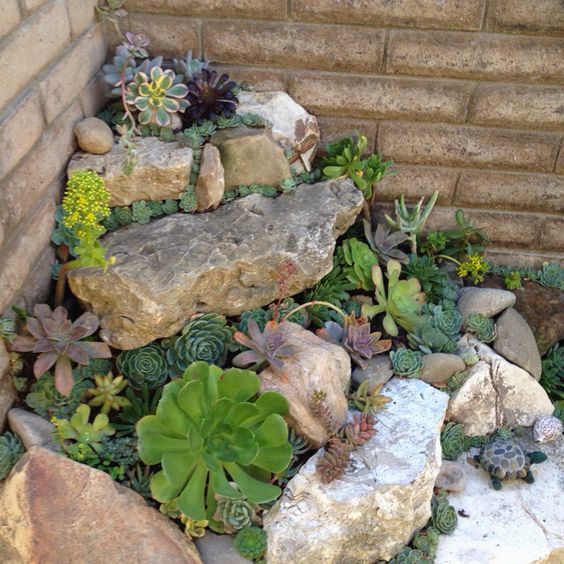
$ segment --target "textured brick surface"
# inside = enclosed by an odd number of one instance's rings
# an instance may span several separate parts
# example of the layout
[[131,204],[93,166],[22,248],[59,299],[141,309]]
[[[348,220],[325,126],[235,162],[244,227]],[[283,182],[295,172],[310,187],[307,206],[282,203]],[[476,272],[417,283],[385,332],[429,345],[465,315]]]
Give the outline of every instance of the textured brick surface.
[[465,78],[484,78],[490,80],[514,79],[535,82],[541,79],[549,83],[564,83],[564,42],[561,38],[516,36],[492,34],[481,34],[458,32],[444,32],[393,30],[390,34],[387,56],[387,70],[394,73]]
[[4,309],[15,294],[19,291],[21,286],[31,271],[36,261],[42,254],[49,243],[51,232],[54,226],[55,201],[50,199],[38,205],[34,214],[21,224],[20,229],[12,234],[10,241],[6,244],[0,257],[2,264],[0,271],[0,310]]
[[327,143],[336,141],[357,131],[362,133],[367,137],[369,150],[374,151],[374,146],[377,126],[376,122],[367,120],[335,117],[331,116],[318,116],[317,120],[320,130],[320,137],[319,152],[324,154],[324,147]]
[[9,111],[7,116],[0,120],[0,170],[0,178],[5,177],[17,164],[42,134],[44,123],[38,93],[31,93],[21,100],[17,106]]
[[544,218],[541,226],[539,242],[539,248],[553,251],[564,252],[564,217],[552,217],[548,218]]
[[10,176],[0,182],[0,223],[4,228],[6,234],[12,232],[19,222],[45,193],[49,185],[61,177],[66,168],[68,158],[76,148],[73,127],[84,116],[77,101],[59,117],[21,164]]
[[[93,76],[97,73],[106,56],[106,47],[101,26],[98,25],[80,39],[70,52],[54,67],[44,81],[42,81],[40,87],[45,115],[48,123],[52,122],[58,114],[66,108],[80,93]],[[72,80],[67,79],[72,76]]]
[[559,174],[564,174],[564,140],[563,140],[559,154],[555,168],[555,172]]
[[68,12],[71,26],[71,30],[73,37],[77,37],[96,22],[96,12],[95,8],[97,4],[97,0],[66,0],[67,2]]
[[463,166],[474,165],[485,168],[499,167],[504,168],[527,169],[541,171],[552,171],[560,141],[560,136],[556,134],[492,129],[436,124],[427,124],[392,122],[385,122],[380,125],[378,139],[379,146],[384,155],[399,161],[417,164],[432,164],[441,163],[446,165]]
[[269,70],[261,68],[252,68],[223,65],[218,65],[215,67],[218,71],[226,73],[238,83],[246,83],[258,91],[282,90],[287,91],[287,73],[285,70],[279,71]]
[[433,167],[407,165],[402,163],[396,163],[393,168],[397,171],[397,175],[385,177],[377,186],[377,201],[392,201],[398,198],[403,194],[407,202],[416,202],[422,197],[428,198],[436,190],[440,191],[436,205],[449,205],[454,191],[459,174],[457,170]]
[[380,70],[384,46],[384,31],[367,28],[360,33],[357,27],[339,26],[337,34],[334,26],[299,24],[252,22],[207,21],[204,25],[204,48],[207,56],[213,60],[222,63],[228,62],[238,64],[272,64],[284,67],[371,72]]
[[511,248],[488,247],[485,253],[486,257],[496,264],[527,268],[538,268],[542,266],[543,262],[557,262],[562,260],[562,255],[557,253],[527,251],[521,250],[517,251]]
[[482,0],[448,0],[448,2],[439,2],[435,0],[351,0],[345,1],[339,0],[293,0],[291,14],[295,18],[304,20],[392,26],[436,27],[458,29],[480,29],[486,2]]
[[0,39],[2,38],[16,28],[20,21],[20,9],[18,0],[3,0],[0,4]]
[[487,29],[494,31],[525,33],[534,32],[564,35],[564,6],[561,0],[536,0],[532,2],[528,0],[495,0],[487,21]]
[[462,171],[456,193],[454,204],[465,207],[480,207],[535,211],[545,211],[553,213],[564,213],[564,177],[555,175],[524,174],[474,171]]
[[46,0],[21,0],[23,9],[26,14],[26,15],[32,12],[40,7],[48,1]]
[[199,25],[196,21],[175,16],[148,14],[132,14],[129,18],[131,32],[140,33],[147,33],[151,39],[151,43],[149,47],[151,53],[159,54],[165,57],[180,58],[184,56],[188,50],[192,50],[196,57],[200,51]]
[[505,127],[520,126],[538,129],[564,129],[564,88],[556,86],[533,86],[502,84],[480,84],[474,96],[474,101],[469,113],[469,121],[476,124],[495,125]]
[[106,105],[108,100],[107,96],[111,87],[104,81],[102,73],[99,73],[86,85],[79,98],[82,111],[85,117],[91,117],[96,115]]
[[13,97],[51,61],[55,59],[58,53],[68,44],[70,37],[70,29],[64,0],[58,0],[23,23],[8,39],[6,43],[0,49],[0,58],[2,62],[4,76],[10,76],[9,80],[4,80],[0,95],[0,111],[12,97]]
[[311,77],[307,75],[299,75],[292,78],[290,85],[290,94],[300,103],[312,111],[332,115],[352,115],[359,117],[395,118],[461,122],[465,121],[472,85],[451,81],[434,81],[423,79],[384,77],[367,77],[333,76]]
[[128,0],[127,5],[128,11],[163,13],[178,15],[186,15],[194,17],[217,17],[263,19],[277,20],[286,18],[287,6],[287,0],[182,0]]

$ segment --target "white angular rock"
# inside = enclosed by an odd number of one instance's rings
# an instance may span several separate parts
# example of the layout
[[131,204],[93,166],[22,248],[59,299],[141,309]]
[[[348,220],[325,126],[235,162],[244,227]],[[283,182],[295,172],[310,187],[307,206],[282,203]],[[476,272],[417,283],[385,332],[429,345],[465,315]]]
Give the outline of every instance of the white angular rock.
[[461,289],[458,301],[457,306],[465,321],[471,313],[478,313],[489,318],[493,317],[515,304],[516,300],[515,294],[506,290],[487,288],[467,287]]
[[283,148],[291,147],[293,152],[290,162],[300,171],[300,164],[307,170],[311,170],[311,163],[315,155],[320,136],[319,129],[316,118],[293,100],[287,93],[280,91],[261,92],[243,91],[238,94],[239,102],[238,113],[252,113],[257,114],[270,121],[272,125],[272,134]]
[[469,369],[469,377],[450,401],[447,417],[450,421],[461,423],[467,435],[474,436],[490,433],[501,426],[512,427],[516,425],[531,426],[539,416],[553,414],[554,408],[545,391],[531,375],[521,368],[510,363],[487,346],[470,335],[465,335],[459,341],[459,349],[464,351],[473,350],[481,360]]
[[351,466],[342,478],[328,484],[323,484],[316,473],[315,464],[321,452],[313,456],[290,482],[281,499],[265,517],[265,529],[268,535],[267,563],[272,564],[308,564],[315,562],[326,564],[358,564],[390,559],[408,542],[414,532],[426,523],[431,514],[430,503],[434,484],[441,464],[440,432],[449,396],[419,380],[392,379],[383,389],[383,393],[393,399],[386,410],[378,414],[377,435],[366,444],[353,452]]
[[[543,445],[542,449],[549,457],[546,462],[530,467],[536,479],[532,485],[520,480],[502,481],[503,487],[500,492],[493,489],[488,475],[483,469],[472,466],[465,460],[461,461],[467,477],[463,492],[448,494],[449,503],[458,511],[463,510],[468,518],[459,518],[456,530],[451,535],[440,535],[435,564],[561,564],[564,560],[564,513],[562,509],[562,485],[564,481],[564,440],[560,439],[557,443]],[[538,446],[530,444],[526,451],[538,450]]]
[[524,318],[514,308],[509,308],[496,320],[496,337],[493,343],[493,349],[510,362],[519,366],[524,369],[538,381],[540,379],[542,371],[542,364],[541,359],[535,338],[531,329]]
[[199,214],[174,214],[144,225],[134,224],[105,236],[102,240],[117,261],[108,270],[85,268],[69,271],[69,283],[74,294],[101,317],[101,337],[115,348],[126,349],[139,347],[157,338],[170,336],[179,331],[194,312],[214,312],[226,315],[238,315],[244,311],[265,305],[280,297],[278,273],[281,267],[292,270],[287,274],[285,295],[294,295],[313,285],[331,270],[336,238],[353,223],[362,206],[363,195],[348,181],[339,180],[298,187],[294,193],[271,199],[254,194],[225,205],[211,213]]
[[176,143],[166,143],[154,137],[136,139],[138,159],[131,175],[124,174],[123,169],[124,150],[116,143],[107,154],[97,155],[79,152],[75,153],[68,164],[67,173],[70,177],[73,172],[86,169],[95,171],[105,180],[106,186],[111,194],[110,206],[125,206],[139,200],[153,200],[178,199],[185,190],[189,181],[193,158],[192,148],[179,147]]
[[85,152],[93,154],[105,154],[111,150],[114,144],[114,140],[113,133],[110,127],[102,120],[94,117],[90,117],[83,120],[76,124],[74,128],[74,132],[76,136],[79,147]]
[[274,391],[282,394],[289,401],[290,409],[286,419],[290,427],[294,428],[298,435],[306,437],[313,447],[318,448],[326,443],[328,439],[327,432],[322,423],[312,412],[310,405],[313,393],[320,390],[326,394],[324,405],[329,409],[332,416],[339,423],[345,423],[347,411],[347,401],[344,391],[348,385],[351,375],[351,364],[349,354],[341,347],[324,341],[313,333],[294,323],[285,322],[280,325],[280,330],[284,337],[286,343],[297,347],[297,353],[284,359],[284,377],[270,367],[260,372],[261,392]]

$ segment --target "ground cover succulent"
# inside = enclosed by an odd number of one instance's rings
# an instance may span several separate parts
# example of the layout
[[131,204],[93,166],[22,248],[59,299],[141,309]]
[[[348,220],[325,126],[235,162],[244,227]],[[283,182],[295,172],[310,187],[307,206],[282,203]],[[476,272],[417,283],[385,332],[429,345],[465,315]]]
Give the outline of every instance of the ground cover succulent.
[[[281,492],[280,488],[269,483],[272,473],[282,472],[288,465],[292,456],[292,449],[287,439],[288,430],[283,417],[288,412],[288,402],[276,392],[266,392],[254,400],[259,388],[259,378],[249,370],[229,369],[224,372],[221,368],[202,362],[196,362],[188,367],[182,376],[166,385],[155,415],[146,416],[137,424],[139,456],[147,464],[162,464],[162,470],[155,474],[151,482],[151,490],[154,498],[163,504],[175,498],[181,512],[193,519],[211,519],[217,509],[215,494],[235,499],[244,495],[250,502],[261,503],[275,499]],[[229,481],[235,482],[236,487],[230,485]]]
[[494,340],[496,335],[495,324],[494,320],[477,313],[470,314],[465,324],[466,331],[473,334],[481,341],[485,343],[488,343]]
[[267,545],[267,535],[264,530],[255,526],[243,528],[235,538],[234,545],[241,556],[249,560],[257,560],[261,558],[266,551]]
[[0,435],[0,480],[3,480],[7,476],[24,452],[23,446],[18,437],[7,430],[3,435]]
[[61,305],[53,310],[46,304],[37,304],[33,310],[35,317],[27,317],[26,328],[29,334],[25,336],[17,336],[13,341],[11,346],[13,350],[20,352],[33,352],[39,355],[33,366],[34,375],[38,379],[54,366],[55,386],[60,393],[66,396],[70,395],[74,384],[72,369],[72,361],[84,366],[93,358],[111,358],[111,351],[105,343],[82,340],[95,333],[99,325],[99,319],[95,314],[88,312],[83,314],[72,323],[68,318],[68,312]]
[[425,299],[425,295],[421,290],[420,284],[415,277],[408,280],[398,280],[401,273],[401,264],[395,260],[389,260],[387,266],[388,283],[386,288],[381,267],[376,265],[372,269],[372,276],[376,293],[377,305],[363,305],[362,314],[369,319],[380,313],[385,313],[383,327],[390,336],[398,336],[397,323],[409,332],[413,332],[420,319],[421,307]]
[[216,494],[217,507],[211,523],[215,523],[214,531],[231,534],[255,523],[260,524],[261,520],[256,513],[261,509],[258,504],[250,502],[243,497],[237,498],[224,497]]
[[128,350],[121,352],[117,358],[117,368],[120,374],[123,374],[128,380],[130,386],[135,390],[140,390],[144,387],[150,390],[162,386],[168,377],[169,367],[166,350],[162,346],[157,343],[153,343],[136,349]]

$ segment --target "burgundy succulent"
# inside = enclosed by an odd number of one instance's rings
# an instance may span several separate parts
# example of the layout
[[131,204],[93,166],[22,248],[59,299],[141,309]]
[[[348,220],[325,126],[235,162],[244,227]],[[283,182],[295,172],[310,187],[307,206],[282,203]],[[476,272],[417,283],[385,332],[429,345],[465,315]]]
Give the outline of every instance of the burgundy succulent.
[[110,348],[106,344],[99,342],[81,342],[81,340],[95,333],[99,326],[99,319],[94,313],[85,313],[73,322],[68,319],[68,312],[64,307],[60,306],[53,310],[46,304],[37,304],[33,309],[35,317],[28,317],[26,327],[29,335],[16,337],[11,344],[12,349],[19,352],[33,352],[39,354],[33,366],[34,375],[38,379],[55,364],[55,387],[62,394],[66,396],[70,394],[74,384],[71,361],[87,366],[91,359],[100,358],[111,358]]
[[370,333],[370,324],[362,317],[356,318],[353,314],[345,317],[344,327],[332,321],[326,321],[324,328],[317,330],[318,336],[327,341],[342,346],[349,354],[355,363],[365,370],[367,366],[366,360],[377,354],[383,353],[391,348],[391,340],[380,340],[381,332],[376,332]]
[[206,120],[214,122],[221,116],[230,117],[234,115],[239,102],[234,92],[237,85],[234,81],[230,80],[227,74],[218,75],[217,71],[207,69],[203,69],[201,73],[195,77],[192,81],[187,84],[188,89],[188,93],[186,97],[190,105],[184,114],[183,120],[186,121],[188,126],[194,123],[201,123]]
[[285,367],[282,358],[291,356],[297,352],[297,346],[286,344],[284,337],[277,322],[272,320],[267,322],[262,333],[257,323],[254,319],[250,318],[248,322],[248,330],[249,336],[239,331],[234,334],[235,341],[250,349],[235,356],[233,360],[233,364],[239,367],[243,367],[264,362],[268,362],[275,370],[280,371]]

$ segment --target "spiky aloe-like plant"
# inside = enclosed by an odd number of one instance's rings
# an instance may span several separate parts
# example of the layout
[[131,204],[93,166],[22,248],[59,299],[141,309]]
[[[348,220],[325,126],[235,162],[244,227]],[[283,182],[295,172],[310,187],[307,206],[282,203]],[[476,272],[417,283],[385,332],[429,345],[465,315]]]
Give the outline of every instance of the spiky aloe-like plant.
[[[217,507],[215,495],[236,499],[244,495],[251,503],[262,503],[273,500],[281,494],[280,488],[269,483],[272,473],[281,473],[288,465],[292,456],[292,448],[288,441],[288,429],[283,417],[288,411],[288,403],[284,397],[274,392],[267,392],[254,400],[259,388],[259,379],[254,372],[232,368],[225,371],[218,367],[202,362],[196,362],[187,368],[182,377],[166,385],[155,415],[146,416],[137,424],[139,456],[146,464],[162,464],[162,470],[155,474],[151,482],[152,496],[163,504],[175,498],[180,511],[192,519],[212,519]],[[230,481],[235,482],[237,487],[230,486]]]
[[413,332],[420,320],[421,307],[425,300],[425,296],[418,281],[415,277],[408,280],[399,280],[402,268],[400,263],[395,260],[389,260],[387,266],[388,283],[386,288],[381,267],[376,265],[372,270],[372,276],[375,288],[377,305],[362,305],[362,315],[369,319],[380,313],[385,313],[383,327],[390,336],[398,336],[397,323],[408,332]]
[[349,315],[344,317],[344,327],[332,321],[327,321],[323,329],[317,330],[317,335],[328,342],[340,345],[348,352],[354,362],[363,369],[366,369],[368,365],[366,361],[375,355],[385,352],[391,348],[391,340],[387,339],[380,339],[381,332],[370,332],[370,325],[363,317],[357,318],[353,315]]
[[284,363],[283,358],[294,355],[298,350],[296,346],[287,344],[277,321],[272,320],[267,322],[262,333],[255,319],[250,318],[248,321],[248,328],[249,336],[239,331],[234,334],[235,341],[250,349],[237,355],[232,361],[235,366],[243,367],[253,365],[259,365],[267,361],[276,371],[282,371],[284,367]]
[[111,352],[107,344],[99,342],[86,342],[81,340],[91,335],[98,329],[99,319],[95,314],[86,312],[73,322],[68,319],[68,312],[62,305],[53,310],[46,304],[36,304],[33,310],[35,317],[28,317],[26,325],[29,335],[16,337],[11,345],[12,349],[19,352],[33,352],[39,354],[33,368],[34,375],[38,379],[54,365],[55,369],[55,387],[64,396],[70,395],[74,382],[72,370],[72,361],[85,366],[94,358],[111,358]]

